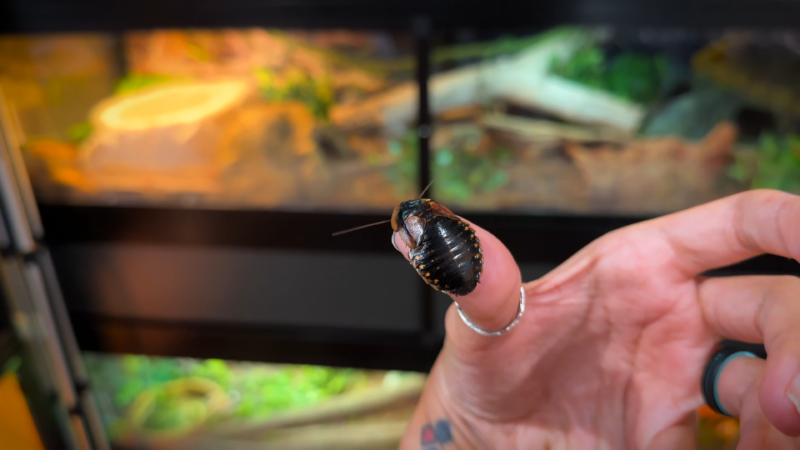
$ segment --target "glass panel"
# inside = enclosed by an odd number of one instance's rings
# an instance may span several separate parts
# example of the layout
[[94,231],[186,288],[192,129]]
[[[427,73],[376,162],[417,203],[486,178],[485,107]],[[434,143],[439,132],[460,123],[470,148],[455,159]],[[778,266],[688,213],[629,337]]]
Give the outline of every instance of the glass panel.
[[[427,377],[418,373],[240,362],[211,359],[165,358],[130,355],[111,355],[86,352],[84,356],[89,373],[93,394],[100,407],[111,443],[127,447],[158,443],[190,443],[199,448],[251,448],[356,448],[365,450],[397,448],[418,401]],[[725,450],[735,448],[739,434],[738,420],[712,413],[708,407],[699,409],[698,443],[701,450]]]
[[434,197],[446,204],[472,209],[538,213],[549,212],[633,216],[669,213],[748,189],[766,187],[800,193],[800,84],[800,35],[780,32],[662,30],[564,27],[529,33],[468,33],[440,37],[442,44],[434,53],[435,72],[431,81],[431,100],[437,126],[432,140]]
[[314,32],[249,29],[245,30],[162,30],[111,35],[53,35],[0,37],[0,84],[9,105],[38,197],[44,201],[90,203],[247,208],[312,207],[392,208],[418,190],[414,162],[418,143],[409,132],[418,117],[413,42],[409,36],[377,32],[318,31]]
[[247,448],[246,443],[266,445],[258,448],[319,448],[323,444],[338,448],[381,449],[397,447],[422,391],[427,376],[418,373],[373,371],[315,366],[279,365],[225,361],[86,353],[85,357],[93,392],[101,409],[112,444],[126,445],[169,441],[211,448]]

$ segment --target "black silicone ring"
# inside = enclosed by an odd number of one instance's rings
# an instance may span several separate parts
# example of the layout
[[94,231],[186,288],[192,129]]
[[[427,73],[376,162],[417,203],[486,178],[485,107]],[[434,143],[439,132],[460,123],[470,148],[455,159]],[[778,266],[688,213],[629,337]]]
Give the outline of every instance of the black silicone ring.
[[750,344],[733,341],[724,341],[715,353],[711,356],[702,376],[701,387],[703,396],[706,403],[711,409],[720,414],[730,416],[718,403],[716,392],[716,383],[719,373],[732,355],[743,352],[750,353],[755,356],[762,359],[766,359],[767,355],[764,346],[760,344]]

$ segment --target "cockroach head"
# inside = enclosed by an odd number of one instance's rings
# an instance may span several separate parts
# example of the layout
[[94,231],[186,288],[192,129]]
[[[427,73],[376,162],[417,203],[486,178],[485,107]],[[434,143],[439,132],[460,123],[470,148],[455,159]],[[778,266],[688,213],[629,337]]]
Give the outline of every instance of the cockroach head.
[[410,216],[419,213],[421,206],[426,203],[431,201],[427,199],[415,199],[413,200],[405,201],[401,203],[394,209],[391,220],[392,227],[395,232],[397,232],[403,229],[403,225],[406,219]]

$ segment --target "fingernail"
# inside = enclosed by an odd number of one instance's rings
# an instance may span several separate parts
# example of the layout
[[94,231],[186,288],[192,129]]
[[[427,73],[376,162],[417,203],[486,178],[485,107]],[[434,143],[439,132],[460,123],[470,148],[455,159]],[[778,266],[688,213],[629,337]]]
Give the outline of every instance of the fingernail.
[[396,243],[395,237],[396,233],[392,233],[391,238],[392,246],[398,251],[400,251]]
[[787,396],[793,403],[799,414],[800,412],[800,375],[798,375],[792,382],[789,387],[787,391]]

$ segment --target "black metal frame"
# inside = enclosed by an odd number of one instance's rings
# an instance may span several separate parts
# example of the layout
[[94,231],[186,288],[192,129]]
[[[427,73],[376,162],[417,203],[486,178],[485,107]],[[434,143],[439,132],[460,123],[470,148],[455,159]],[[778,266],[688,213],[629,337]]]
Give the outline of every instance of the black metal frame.
[[796,2],[777,0],[679,0],[663,1],[619,0],[540,0],[535,2],[462,0],[397,0],[376,2],[368,0],[216,0],[195,1],[179,0],[140,0],[134,5],[104,0],[4,0],[0,5],[0,32],[101,31],[113,31],[161,27],[230,27],[271,26],[288,27],[407,28],[410,22],[421,16],[426,17],[435,29],[534,27],[570,23],[628,26],[728,27],[743,26],[795,27],[800,6]]
[[5,304],[5,299],[0,298],[0,375],[1,377],[3,368],[9,359],[16,355],[19,349],[20,343],[11,323],[8,305]]
[[[273,210],[242,210],[174,209],[150,207],[78,206],[70,205],[40,204],[41,217],[47,230],[45,242],[49,247],[80,243],[129,243],[194,246],[254,247],[293,250],[317,250],[356,253],[396,253],[386,238],[389,225],[373,227],[331,238],[331,232],[388,219],[392,211],[383,214],[367,213],[293,212]],[[499,214],[453,208],[454,212],[469,218],[494,234],[508,246],[520,262],[559,263],[604,233],[648,219],[645,217],[604,217],[600,216]]]
[[[248,326],[214,323],[174,322],[108,317],[96,314],[71,313],[78,340],[82,350],[115,353],[148,354],[158,356],[209,358],[386,369],[429,371],[442,345],[443,336],[434,331],[435,310],[429,286],[420,283],[423,331],[419,333],[394,332],[382,330],[354,330],[304,327]],[[130,243],[199,247],[240,247],[291,250],[322,250],[339,253],[358,253],[364,255],[396,252],[386,240],[386,229],[368,228],[358,235],[342,235],[339,240],[330,238],[331,229],[341,229],[386,218],[371,214],[293,213],[270,211],[227,211],[144,208],[78,207],[59,205],[40,205],[41,214],[48,233],[47,245],[52,248],[64,245],[84,243]],[[504,216],[476,212],[467,216],[494,234],[510,248],[520,263],[559,264],[581,248],[608,232],[635,222],[640,219],[551,216]],[[768,255],[709,272],[709,276],[729,276],[751,274],[783,274],[800,275],[800,264],[790,259]]]
[[[426,372],[430,370],[441,348],[443,337],[434,333],[407,333],[378,330],[345,330],[337,328],[224,325],[216,323],[172,322],[107,317],[95,314],[73,313],[71,316],[82,350],[97,352],[143,354],[168,357],[218,358],[237,360],[273,362],[292,364],[310,364],[383,370],[387,369]],[[710,272],[709,276],[731,276],[755,274],[800,276],[800,264],[793,260],[771,256],[763,256],[737,265]]]
[[71,315],[82,350],[109,353],[145,354],[159,356],[206,358],[223,358],[231,360],[258,361],[292,364],[310,364],[383,370],[387,369],[426,372],[430,369],[441,347],[441,339],[427,339],[420,333],[389,332],[382,330],[351,330],[334,328],[284,326],[250,326],[209,323],[156,321],[135,319],[124,319],[76,313]]
[[19,357],[20,363],[16,372],[20,388],[25,398],[44,448],[51,450],[69,449],[70,445],[63,434],[62,424],[58,423],[56,416],[56,409],[53,405],[54,401],[53,396],[40,381],[40,376],[35,365],[33,351],[29,346],[18,344],[12,356]]
[[13,357],[17,356],[21,348],[21,343],[11,327],[10,326],[6,328],[0,328],[0,377],[2,376],[4,367]]
[[[313,0],[297,1],[211,0],[191,2],[179,0],[140,0],[136,5],[96,0],[6,0],[0,4],[0,32],[107,31],[161,27],[277,27],[383,29],[411,30],[417,38],[419,101],[420,188],[427,185],[430,175],[428,135],[432,125],[429,112],[427,83],[433,33],[468,28],[492,29],[533,28],[569,23],[627,26],[728,27],[735,26],[795,26],[794,19],[800,15],[800,3],[770,0],[719,1],[713,0],[650,2],[639,0],[553,0],[535,2],[421,1]],[[423,332],[418,334],[274,327],[241,328],[220,324],[170,323],[72,313],[79,342],[83,350],[306,363],[417,370],[427,370],[433,363],[443,338],[434,332],[432,291],[420,281]],[[386,238],[386,230],[378,227],[332,239],[331,232],[385,219],[391,214],[244,210],[170,209],[154,207],[118,207],[39,204],[48,247],[79,243],[141,243],[170,245],[255,247],[295,250],[307,249],[364,254],[394,252]],[[518,261],[557,264],[593,240],[613,230],[648,218],[642,217],[507,214],[456,210],[495,234],[511,249]],[[750,273],[800,273],[797,264],[781,258],[763,257],[717,272],[723,275]]]

